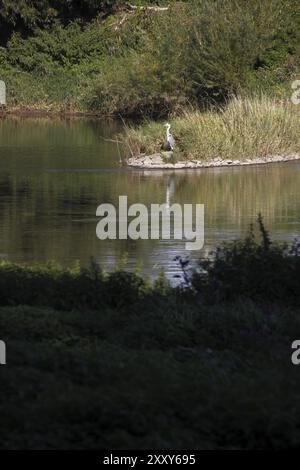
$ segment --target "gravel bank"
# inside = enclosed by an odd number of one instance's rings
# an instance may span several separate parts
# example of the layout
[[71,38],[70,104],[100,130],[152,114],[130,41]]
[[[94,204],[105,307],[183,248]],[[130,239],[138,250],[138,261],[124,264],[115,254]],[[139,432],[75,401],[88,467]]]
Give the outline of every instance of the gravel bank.
[[205,168],[212,167],[235,166],[259,164],[290,161],[300,159],[300,154],[293,154],[284,156],[280,155],[271,156],[260,158],[240,160],[224,160],[220,158],[216,158],[210,161],[197,160],[185,161],[179,161],[175,163],[168,162],[167,159],[160,154],[154,154],[152,155],[141,155],[136,157],[132,157],[127,160],[127,165],[135,168],[160,169],[164,169]]

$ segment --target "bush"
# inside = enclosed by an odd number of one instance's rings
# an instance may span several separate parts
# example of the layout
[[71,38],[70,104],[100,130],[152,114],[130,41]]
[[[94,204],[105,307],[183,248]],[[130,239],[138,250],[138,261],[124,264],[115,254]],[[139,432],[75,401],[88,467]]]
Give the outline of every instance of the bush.
[[[300,18],[300,8],[297,0],[271,0],[267,2],[232,0],[171,2],[168,11],[129,10],[123,2],[88,0],[84,1],[58,4],[43,0],[46,6],[42,11],[38,7],[38,2],[21,2],[13,15],[9,16],[12,6],[10,0],[3,1],[2,16],[7,23],[3,34],[7,34],[5,53],[1,52],[0,63],[3,76],[10,84],[9,88],[21,105],[48,105],[58,108],[67,96],[71,96],[77,110],[90,110],[103,114],[163,117],[179,113],[190,104],[206,109],[217,102],[223,102],[232,94],[244,96],[260,91],[281,97],[286,95],[289,80],[296,76],[299,70]],[[61,93],[59,89],[67,74],[72,74],[73,81],[68,80],[69,93]],[[33,83],[39,82],[42,98],[28,84],[28,76]],[[56,78],[62,76],[62,80],[56,84]],[[19,81],[14,78],[16,73],[20,76]]]
[[53,265],[28,267],[7,263],[0,264],[0,337],[7,343],[7,366],[1,366],[0,426],[0,449],[5,450],[98,450],[129,449],[272,450],[298,449],[300,435],[299,371],[290,361],[292,343],[300,331],[299,300],[300,248],[296,243],[292,249],[272,244],[260,217],[259,222],[261,241],[255,241],[253,229],[247,239],[219,249],[216,258],[201,265],[208,272],[192,277],[192,285],[185,289],[171,289],[162,276],[152,288],[136,274],[119,271],[105,276],[93,262],[89,270],[76,268],[69,270]]
[[200,272],[195,272],[192,277],[191,283],[195,292],[210,302],[230,301],[242,296],[256,301],[274,303],[283,303],[287,305],[300,305],[299,283],[300,275],[300,245],[297,241],[291,246],[276,244],[272,242],[260,216],[258,220],[260,241],[257,240],[252,226],[247,237],[243,240],[227,244],[217,250],[213,259],[200,263]]
[[50,306],[57,309],[67,310],[78,309],[97,309],[101,306],[120,306],[137,303],[147,295],[151,295],[151,289],[143,279],[136,274],[118,271],[105,275],[93,262],[89,269],[64,269],[51,263],[45,266],[35,266],[29,267],[3,262],[0,266],[0,305],[16,305],[23,304],[39,306]]
[[[199,98],[204,99],[207,94],[212,98],[225,97],[233,93],[240,93],[244,90],[251,90],[251,82],[261,68],[276,69],[281,66],[287,61],[290,54],[296,53],[299,36],[299,4],[295,1],[272,0],[267,2],[236,0],[219,0],[212,2],[208,0],[200,0],[193,3],[194,20],[191,35],[191,71],[195,84],[195,92]],[[264,89],[264,84],[262,80],[260,89]]]
[[16,2],[13,0],[0,0],[0,13],[1,43],[5,45],[12,31],[21,31],[26,36],[33,32],[36,27],[48,27],[54,21],[59,18],[63,24],[67,24],[71,21],[78,19],[85,21],[90,20],[99,14],[105,16],[115,11],[123,2],[119,0],[66,0],[62,1],[52,0],[20,0]]

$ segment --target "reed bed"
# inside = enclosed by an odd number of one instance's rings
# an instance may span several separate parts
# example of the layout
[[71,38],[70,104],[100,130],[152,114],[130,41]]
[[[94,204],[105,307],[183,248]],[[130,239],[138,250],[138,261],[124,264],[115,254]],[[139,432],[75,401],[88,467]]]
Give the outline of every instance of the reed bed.
[[[300,148],[299,117],[299,110],[296,106],[284,101],[277,101],[268,97],[262,96],[254,98],[233,98],[222,110],[202,112],[195,110],[187,110],[180,116],[171,121],[173,134],[177,145],[177,151],[183,158],[209,161],[216,158],[245,160],[280,155],[284,156],[299,152]],[[130,154],[134,155],[159,153],[163,148],[165,139],[163,126],[161,122],[147,122],[138,127],[125,127],[123,140]]]

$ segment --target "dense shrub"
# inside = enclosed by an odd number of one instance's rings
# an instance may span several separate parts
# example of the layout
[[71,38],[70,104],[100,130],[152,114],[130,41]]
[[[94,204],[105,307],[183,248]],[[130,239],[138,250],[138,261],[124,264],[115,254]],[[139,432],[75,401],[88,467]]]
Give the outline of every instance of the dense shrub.
[[136,274],[119,271],[105,276],[93,263],[89,270],[64,270],[54,265],[46,267],[27,267],[6,263],[0,265],[0,332],[7,345],[7,366],[1,366],[0,426],[0,448],[8,450],[70,449],[75,450],[149,449],[254,450],[297,449],[299,445],[300,402],[299,397],[299,370],[291,363],[292,343],[300,335],[299,299],[299,245],[290,250],[273,244],[260,219],[261,242],[255,242],[253,231],[245,240],[220,249],[215,259],[201,265],[207,272],[200,276],[195,274],[185,289],[171,289],[161,277],[152,288]]
[[[296,61],[299,50],[299,38],[300,15],[299,2],[292,0],[271,0],[267,2],[238,0],[219,0],[212,2],[208,0],[198,0],[193,3],[193,17],[191,33],[191,72],[193,76],[197,96],[203,98],[207,95],[217,98],[233,93],[239,93],[243,90],[251,90],[257,77],[262,69],[273,70],[273,77],[278,80],[278,71],[289,61],[289,57],[294,56]],[[258,83],[261,89],[266,88],[262,78]]]
[[88,450],[117,449],[176,449],[225,450],[240,449],[254,450],[297,449],[299,445],[300,402],[299,397],[299,372],[290,360],[293,350],[290,345],[300,334],[299,303],[300,254],[299,243],[290,248],[273,244],[259,217],[260,241],[256,241],[253,228],[246,239],[220,248],[214,259],[200,263],[205,272],[188,277],[186,288],[170,289],[163,276],[152,287],[137,274],[120,271],[105,275],[93,262],[89,269],[62,269],[55,265],[28,267],[7,263],[0,264],[0,332],[7,345],[7,366],[1,366],[0,426],[0,449],[12,450],[23,449],[33,450],[56,449]]
[[[288,86],[290,94],[290,80],[299,72],[299,54],[300,8],[297,0],[271,0],[267,2],[234,0],[163,2],[171,5],[167,11],[138,10],[133,11],[122,2],[96,2],[92,1],[68,3],[68,12],[65,2],[54,3],[44,0],[49,8],[37,9],[38,2],[21,2],[12,15],[7,14],[12,7],[9,0],[3,1],[6,6],[0,7],[0,21],[7,22],[1,31],[8,36],[0,57],[1,75],[8,83],[8,101],[22,105],[58,108],[66,96],[71,96],[77,110],[91,110],[104,114],[164,116],[176,113],[189,104],[205,107],[222,101],[232,94],[251,94],[262,90],[274,95],[284,96]],[[74,77],[63,94],[59,89],[69,71]],[[34,83],[38,81],[43,99],[35,91],[28,78]],[[57,82],[57,77],[63,78]]]
[[70,20],[78,19],[87,20],[93,18],[99,14],[106,15],[113,12],[119,6],[125,3],[118,0],[66,0],[62,1],[54,0],[18,0],[17,2],[13,0],[0,0],[0,22],[2,42],[9,38],[9,34],[14,30],[21,31],[26,34],[28,34],[33,31],[35,27],[39,26],[43,27],[48,26],[57,18],[61,20],[63,24],[67,24]]
[[299,287],[300,273],[300,246],[298,240],[291,246],[277,244],[272,242],[268,233],[263,224],[262,218],[260,216],[258,220],[260,240],[257,240],[252,226],[246,239],[226,244],[217,250],[213,258],[200,263],[200,271],[192,274],[191,284],[196,292],[208,301],[215,302],[232,300],[241,297],[273,303],[280,303],[300,306],[300,291]]
[[142,298],[151,293],[151,289],[143,279],[136,274],[123,272],[118,270],[110,274],[104,274],[93,262],[89,269],[64,269],[51,263],[43,267],[36,266],[28,267],[4,262],[0,266],[0,305],[15,305],[24,304],[42,306],[50,306],[58,309],[71,310],[75,308],[84,309],[82,308],[96,309],[102,305],[118,306],[127,305],[138,301]]
[[93,107],[100,109],[102,105],[109,110],[109,102],[113,103],[109,112],[127,114],[167,115],[176,112],[191,103],[203,107],[222,101],[233,94],[252,94],[262,91],[284,95],[286,81],[296,74],[299,69],[300,19],[298,2],[291,0],[273,0],[266,2],[235,0],[219,0],[212,2],[208,0],[201,0],[171,6],[168,11],[151,17],[144,33],[144,40],[134,49],[134,53],[128,53],[125,60],[110,64],[95,79],[95,97]]

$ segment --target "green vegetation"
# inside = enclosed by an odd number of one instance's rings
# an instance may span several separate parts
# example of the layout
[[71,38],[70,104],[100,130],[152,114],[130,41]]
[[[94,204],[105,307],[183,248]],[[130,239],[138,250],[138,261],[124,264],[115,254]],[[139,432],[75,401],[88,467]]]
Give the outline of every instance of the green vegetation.
[[[8,103],[10,108],[28,107],[41,109],[92,112],[103,114],[162,117],[170,114],[174,115],[191,104],[203,108],[222,102],[233,94],[246,96],[262,92],[283,98],[290,94],[290,82],[299,72],[300,8],[298,0],[271,0],[267,2],[238,0],[191,0],[184,2],[158,2],[162,5],[170,4],[168,11],[140,9],[132,10],[125,1],[118,0],[58,2],[54,0],[33,1],[23,0],[15,7],[13,0],[0,0],[0,46],[0,78],[6,80],[8,91]],[[157,2],[138,1],[137,5],[148,6]]]
[[[162,275],[153,285],[138,274],[119,270],[104,274],[94,262],[88,270],[77,266],[69,270],[55,265],[27,266],[4,262],[0,264],[0,338],[7,343],[7,366],[1,366],[0,425],[0,449],[295,449],[299,447],[300,427],[299,371],[290,362],[292,340],[299,338],[300,278],[300,249],[298,241],[291,246],[273,244],[260,219],[258,234],[252,228],[246,239],[222,246],[213,258],[202,261],[196,270],[185,260],[177,259],[182,268],[184,284],[177,288],[171,287]],[[167,10],[143,8],[132,9],[124,0],[19,0],[0,0],[0,77],[7,85],[9,109],[32,109],[156,118],[171,118],[179,156],[192,159],[235,158],[243,159],[276,154],[287,154],[299,151],[298,110],[287,104],[291,81],[299,75],[300,5],[298,0],[241,0],[137,1],[139,7],[170,5]],[[163,140],[161,124],[150,122],[137,128],[126,127],[125,142],[134,154],[160,152]],[[35,194],[31,210],[21,212],[23,217],[38,217],[38,202],[56,210],[52,189],[61,188],[61,180],[46,173],[38,177],[29,175],[28,186]],[[242,180],[236,179],[232,190],[225,180],[213,182],[217,188],[208,204],[229,203],[232,218],[237,220],[236,196]],[[131,186],[135,195],[148,190],[114,172],[111,184],[117,188]],[[67,180],[65,201],[80,188],[73,184],[76,175]],[[274,183],[273,200],[291,197]],[[86,187],[99,186],[99,177],[83,176]],[[186,190],[201,193],[211,182],[208,178],[201,187],[189,186]],[[252,190],[264,194],[265,189],[258,178]],[[44,201],[39,188],[44,182],[49,183]],[[21,209],[16,205],[12,215],[5,210],[5,217],[17,217]],[[153,186],[160,195],[162,187],[159,179]],[[239,207],[248,207],[247,192]],[[267,210],[274,213],[276,205],[269,202]],[[288,175],[284,183],[297,184]],[[8,237],[20,237],[19,233],[4,233]],[[29,202],[23,196],[21,207]],[[13,192],[18,190],[16,177]],[[15,165],[9,157],[7,165]]]
[[292,340],[299,337],[299,315],[300,297],[297,283],[300,273],[300,251],[297,243],[290,247],[274,245],[259,218],[260,239],[255,238],[253,228],[246,239],[220,248],[214,261],[205,261],[201,266],[206,272],[190,274],[186,263],[180,259],[187,283],[180,289],[170,288],[162,276],[153,286],[136,275],[120,271],[104,275],[93,264],[89,270],[64,270],[55,266],[29,268],[7,263],[0,265],[0,337],[7,342],[7,366],[1,366],[0,433],[1,449],[238,449],[296,449],[299,442],[300,403],[299,398],[299,371],[290,362]]
[[[273,99],[265,97],[258,98],[235,98],[230,101],[227,106],[220,110],[202,112],[198,111],[188,111],[172,121],[172,130],[176,143],[176,153],[180,158],[195,159],[205,161],[213,160],[214,158],[240,160],[278,155],[289,155],[298,152],[300,147],[299,122],[299,113],[295,106],[289,103],[279,102]],[[160,153],[164,147],[166,138],[162,122],[149,122],[138,127],[126,126],[123,139],[129,154],[134,155]]]
[[291,246],[274,244],[264,226],[261,215],[258,219],[258,231],[261,239],[258,243],[254,227],[250,227],[249,233],[245,239],[240,241],[235,241],[224,246],[216,251],[216,255],[213,259],[202,262],[202,271],[193,273],[190,283],[193,289],[207,300],[215,295],[214,303],[225,300],[233,300],[239,297],[247,297],[255,300],[288,305],[300,306],[298,290],[298,281],[300,273],[300,243],[296,239]]

